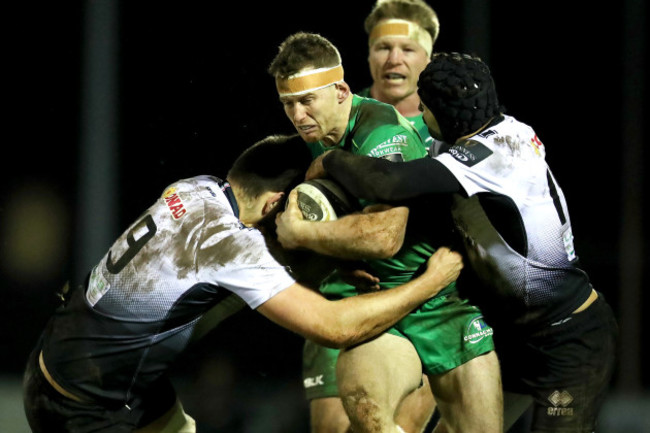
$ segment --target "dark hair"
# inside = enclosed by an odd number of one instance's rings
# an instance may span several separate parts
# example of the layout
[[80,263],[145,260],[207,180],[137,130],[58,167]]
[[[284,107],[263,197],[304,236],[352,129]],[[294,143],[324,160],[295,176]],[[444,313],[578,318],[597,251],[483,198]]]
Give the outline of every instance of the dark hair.
[[304,179],[304,175],[311,162],[311,155],[307,147],[297,133],[293,135],[271,135],[261,140],[245,150],[234,162],[227,176],[228,181],[235,182],[248,197],[255,198],[268,191],[281,192],[288,192]]
[[268,73],[274,77],[285,78],[302,70],[307,67],[319,68],[336,66],[341,63],[341,59],[339,51],[329,40],[318,34],[302,32],[298,32],[288,37],[279,47],[278,53],[271,63],[268,69]]
[[476,131],[492,118],[505,111],[499,103],[494,83],[488,67],[479,57],[466,54],[454,53],[434,53],[431,61],[420,75],[418,83],[418,93],[423,104],[429,108],[435,117],[440,127],[444,140],[449,143],[453,143],[460,137]]

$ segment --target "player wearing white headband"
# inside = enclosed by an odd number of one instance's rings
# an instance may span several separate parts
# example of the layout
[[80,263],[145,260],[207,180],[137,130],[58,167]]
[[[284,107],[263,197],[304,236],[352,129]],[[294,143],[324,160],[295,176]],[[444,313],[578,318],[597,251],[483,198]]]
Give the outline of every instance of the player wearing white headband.
[[[323,401],[344,406],[354,431],[377,431],[394,433],[401,430],[396,423],[395,415],[406,395],[421,385],[423,371],[437,384],[440,398],[457,409],[448,414],[458,420],[459,432],[501,433],[501,396],[498,361],[493,350],[491,328],[486,327],[479,310],[458,297],[456,288],[453,284],[373,341],[340,353],[307,340],[303,358],[303,375],[307,396],[310,400],[312,432],[335,425],[347,428],[343,423],[324,425],[327,421],[318,410]],[[320,35],[301,32],[288,37],[281,45],[269,68],[269,73],[274,77],[280,100],[288,117],[315,157],[333,149],[342,149],[354,154],[371,156],[392,161],[407,161],[422,158],[427,153],[422,141],[412,124],[391,105],[353,94],[343,78],[340,54],[334,45]],[[373,212],[347,215],[335,221],[313,222],[302,220],[299,211],[286,211],[276,220],[278,240],[286,248],[306,248],[325,255],[348,259],[365,259],[369,273],[378,277],[380,289],[389,289],[414,277],[436,246],[450,242],[451,232],[439,212],[391,214],[391,218],[373,218]],[[358,289],[346,283],[342,274],[337,271],[324,280],[318,289],[330,299],[359,295]],[[431,226],[439,228],[433,236],[422,236]],[[297,209],[295,200],[289,199],[289,209]],[[368,235],[375,228],[382,238]],[[336,362],[346,357],[345,368]],[[402,230],[387,230],[400,226]]]
[[[440,25],[436,12],[422,0],[378,0],[364,22],[364,27],[368,37],[369,54],[368,59],[370,73],[373,81],[370,87],[363,89],[359,95],[373,98],[395,106],[399,112],[414,124],[428,148],[434,143],[422,118],[422,114],[418,108],[420,99],[417,94],[417,81],[419,75],[429,62],[434,46],[439,34]],[[434,146],[436,153],[439,146]]]
[[[368,61],[373,82],[371,86],[359,91],[358,96],[370,97],[392,105],[416,127],[426,147],[437,153],[441,142],[431,138],[418,106],[420,100],[417,94],[417,77],[426,66],[439,32],[439,24],[436,12],[422,0],[378,0],[365,20],[365,29],[368,36],[369,52]],[[311,385],[307,390],[312,412],[312,433],[318,433],[347,431],[349,420],[338,397],[338,389],[334,383],[337,351],[322,349],[318,352],[313,357],[330,361],[318,361],[317,367],[306,369],[304,375]],[[423,375],[422,385],[404,399],[396,416],[396,422],[409,433],[423,431],[434,413],[435,404],[426,375]],[[329,363],[332,368],[321,368],[318,363]]]
[[[438,152],[441,142],[432,138],[424,121],[419,106],[420,99],[417,93],[417,80],[420,73],[429,62],[434,45],[438,37],[440,24],[436,13],[428,4],[421,0],[378,0],[365,20],[364,28],[368,36],[368,62],[373,84],[357,93],[361,96],[373,98],[392,105],[416,127],[426,147],[434,154]],[[426,375],[423,378],[423,386],[409,395],[403,402],[397,417],[399,424],[409,431],[420,431],[424,429],[434,412],[435,404]]]

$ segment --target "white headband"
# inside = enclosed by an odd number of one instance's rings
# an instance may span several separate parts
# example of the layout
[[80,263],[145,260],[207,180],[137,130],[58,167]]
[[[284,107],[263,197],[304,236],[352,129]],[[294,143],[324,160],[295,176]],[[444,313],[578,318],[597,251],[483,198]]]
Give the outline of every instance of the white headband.
[[276,86],[280,96],[294,96],[307,93],[324,88],[336,83],[343,81],[344,75],[342,65],[340,64],[334,67],[313,69],[302,71],[285,78],[276,78]]
[[429,58],[432,54],[433,40],[430,33],[418,24],[411,21],[400,19],[387,19],[379,22],[371,31],[369,39],[369,45],[371,46],[379,39],[383,37],[405,37],[413,40],[423,47]]

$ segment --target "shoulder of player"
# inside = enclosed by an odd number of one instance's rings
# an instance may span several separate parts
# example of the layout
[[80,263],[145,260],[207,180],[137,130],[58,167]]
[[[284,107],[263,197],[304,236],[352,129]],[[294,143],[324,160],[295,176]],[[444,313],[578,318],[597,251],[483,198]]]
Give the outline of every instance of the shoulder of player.
[[545,157],[545,152],[544,147],[532,127],[522,122],[511,116],[502,115],[480,133],[470,137],[469,141],[474,142],[478,142],[491,149],[493,152],[515,157],[526,159],[529,154],[534,158]]
[[537,153],[536,158],[545,156],[543,146],[536,136],[532,128],[511,116],[502,115],[481,132],[451,146],[445,153],[441,160],[450,156],[458,162],[470,167],[481,162],[494,155],[509,158],[514,157],[526,159],[528,154]]
[[[192,177],[181,179],[174,182],[167,186],[162,193],[162,197],[164,197],[172,191],[185,194],[190,194],[200,192],[204,192],[217,191],[221,189],[220,185],[225,182],[220,179],[211,175],[198,175]],[[213,194],[208,195],[217,196],[216,192]]]
[[370,141],[372,147],[382,145],[391,142],[416,143],[422,145],[422,140],[416,128],[392,106],[369,98],[361,98],[355,95],[356,103],[355,110],[351,119],[351,124],[350,137],[356,144],[358,148],[363,148],[367,147]]
[[192,220],[198,224],[201,221],[227,219],[232,221],[232,226],[238,221],[236,203],[228,197],[227,191],[229,187],[227,183],[216,177],[208,175],[201,175],[176,181],[165,188],[158,201],[161,210],[157,212],[160,219],[169,217],[178,223],[187,224]]
[[356,127],[365,128],[374,128],[401,124],[399,112],[391,105],[381,102],[371,98],[363,97],[355,94],[353,97],[353,112],[351,113]]
[[505,119],[502,118],[479,133],[458,142],[448,147],[446,151],[436,157],[442,162],[449,160],[453,160],[466,166],[471,167],[485,160],[494,154],[494,138],[501,134],[499,126]]

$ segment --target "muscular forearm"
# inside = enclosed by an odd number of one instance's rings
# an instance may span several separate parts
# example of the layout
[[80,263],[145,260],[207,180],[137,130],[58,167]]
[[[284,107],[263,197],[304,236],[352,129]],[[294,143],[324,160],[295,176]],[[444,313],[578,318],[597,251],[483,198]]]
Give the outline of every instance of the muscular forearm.
[[322,161],[323,167],[329,175],[343,185],[355,196],[378,202],[391,202],[404,200],[427,194],[452,193],[461,191],[462,187],[449,170],[439,162],[429,157],[402,163],[394,163],[386,160],[357,155],[341,151],[330,151]]
[[404,238],[409,211],[407,207],[398,207],[382,211],[349,215],[334,221],[322,222],[298,222],[294,229],[296,245],[326,255],[346,259],[376,259],[392,257],[401,247]]
[[429,260],[427,269],[423,275],[401,286],[388,290],[351,297],[336,301],[328,301],[319,294],[296,284],[276,295],[258,308],[259,312],[280,325],[320,344],[331,347],[348,347],[373,337],[391,326],[418,306],[432,297],[457,278],[462,266],[460,255],[441,246]]

